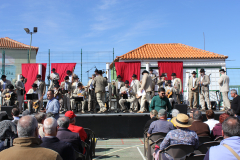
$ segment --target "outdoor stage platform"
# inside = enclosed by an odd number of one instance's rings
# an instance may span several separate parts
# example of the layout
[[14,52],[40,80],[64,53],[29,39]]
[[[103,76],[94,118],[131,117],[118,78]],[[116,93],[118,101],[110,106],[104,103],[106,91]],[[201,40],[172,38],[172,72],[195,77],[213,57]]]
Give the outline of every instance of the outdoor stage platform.
[[[81,127],[92,129],[95,133],[97,138],[139,138],[143,137],[143,129],[145,124],[150,118],[149,113],[106,113],[102,114],[76,114],[76,125],[83,126]],[[215,114],[215,119],[219,120],[218,119],[220,114],[224,113],[225,112],[216,111]],[[205,112],[203,112],[203,121],[207,120],[206,119]],[[64,116],[62,113],[60,116]]]

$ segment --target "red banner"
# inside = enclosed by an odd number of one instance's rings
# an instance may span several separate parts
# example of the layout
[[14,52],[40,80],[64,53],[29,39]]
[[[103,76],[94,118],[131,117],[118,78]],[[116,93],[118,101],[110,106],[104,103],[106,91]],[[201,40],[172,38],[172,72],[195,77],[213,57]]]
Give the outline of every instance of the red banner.
[[138,81],[140,78],[140,72],[141,66],[141,62],[115,62],[116,73],[118,77],[119,74],[122,78],[122,80],[124,83],[126,79],[127,80],[131,83],[131,82],[130,78],[131,79],[133,74],[136,74],[137,76]]
[[53,67],[54,68],[56,69],[56,73],[58,73],[60,78],[59,80],[59,84],[63,81],[64,81],[65,76],[67,76],[66,72],[68,71],[66,70],[70,70],[72,72],[76,65],[76,63],[51,63],[51,71]]

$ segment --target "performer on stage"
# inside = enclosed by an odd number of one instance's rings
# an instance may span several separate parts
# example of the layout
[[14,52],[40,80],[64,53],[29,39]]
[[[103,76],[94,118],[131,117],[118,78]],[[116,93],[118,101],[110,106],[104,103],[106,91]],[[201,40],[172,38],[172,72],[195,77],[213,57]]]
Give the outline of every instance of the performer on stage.
[[52,90],[54,88],[54,84],[53,81],[56,80],[58,81],[60,78],[59,79],[59,75],[60,74],[56,73],[56,69],[54,67],[51,71],[54,73],[51,73],[49,79],[51,80],[50,85],[48,89],[48,90]]
[[80,80],[79,79],[77,75],[76,74],[73,78],[72,88],[72,92],[74,92],[74,90],[78,88],[78,83],[82,83],[78,81]]
[[199,86],[200,92],[199,90],[200,96],[200,102],[202,109],[202,111],[205,111],[205,102],[207,102],[207,106],[209,110],[210,108],[209,92],[210,79],[208,75],[205,75],[205,71],[206,70],[202,69],[200,71],[201,76],[199,77],[198,78]]
[[7,85],[11,84],[11,81],[7,80],[5,75],[2,75],[1,78],[2,80],[0,82],[0,88],[2,93],[4,89],[7,89]]
[[69,78],[67,75],[64,79],[63,83],[62,81],[60,87],[63,91],[63,97],[64,109],[65,111],[70,110],[70,100],[72,89],[71,83],[69,82]]
[[[37,84],[38,88],[40,92],[40,95],[43,96],[45,95],[46,89],[46,85],[44,81],[42,80],[42,76],[41,75],[37,75],[37,80],[33,83]],[[43,100],[42,98],[40,102],[39,100],[39,105],[41,109],[43,106]]]
[[129,86],[129,82],[127,79],[125,82],[125,86],[120,89],[121,94],[127,94],[128,98],[129,99],[124,99],[122,98],[119,102],[119,103],[121,107],[121,111],[125,113],[127,111],[125,106],[124,103],[126,102],[130,102],[130,112],[134,111],[133,110],[133,107],[134,103],[136,100],[136,94],[133,90],[133,88]]
[[163,73],[162,73],[159,80],[158,79],[157,85],[158,83],[159,88],[165,88],[167,85],[167,80],[165,79],[166,75]]
[[149,104],[150,106],[151,102],[152,94],[151,96],[152,88],[152,79],[149,75],[149,72],[145,70],[142,73],[143,77],[142,78],[142,84],[140,88],[141,93],[145,92],[147,94],[143,95],[142,94],[141,101],[141,107],[139,111],[136,113],[144,113],[142,112],[146,111],[145,105],[145,101],[147,101]]
[[54,96],[59,102],[60,108],[59,108],[62,112],[64,110],[63,99],[63,94],[62,89],[61,89],[59,84],[57,82],[54,86]]
[[96,76],[94,77],[97,77],[99,75],[98,70],[96,67],[95,71],[94,71]]
[[[140,88],[140,82],[137,78],[137,75],[135,74],[133,74],[132,77],[131,87],[133,88],[133,91],[136,95],[137,93]],[[134,100],[133,106],[133,110],[134,112],[138,112],[138,100],[136,100],[135,102]]]
[[229,86],[229,78],[226,74],[225,72],[227,72],[223,69],[220,69],[220,72],[221,76],[219,80],[218,81],[220,87],[220,91],[222,95],[224,107],[222,111],[229,109],[230,109],[230,102],[228,98]]
[[17,91],[17,100],[19,104],[19,105],[18,107],[21,114],[22,110],[22,106],[24,99],[25,90],[24,81],[25,77],[23,77],[22,74],[19,81],[16,81],[15,86],[15,87]]
[[1,95],[1,96],[3,99],[3,105],[6,106],[10,106],[17,105],[18,101],[17,103],[17,95],[15,91],[14,90],[14,86],[11,84],[9,84],[6,89],[4,89]]
[[95,91],[97,99],[97,101],[100,107],[100,111],[97,113],[102,113],[107,111],[107,109],[106,109],[104,104],[105,96],[105,88],[108,84],[105,78],[103,77],[102,76],[102,70],[98,70],[98,72],[99,76],[95,78],[93,84],[95,87]]
[[173,89],[171,80],[168,80],[167,82],[167,86],[165,87],[166,93],[166,97],[168,98],[171,105],[172,107],[174,99],[176,102],[176,97],[173,97]]
[[176,78],[176,73],[172,73],[171,77],[172,81],[170,82],[172,82],[173,90],[173,94],[175,94],[177,98],[177,103],[180,104],[181,104],[180,96],[182,93],[182,82],[180,78]]
[[[84,88],[83,87],[82,83],[78,83],[78,85],[77,89],[75,89],[73,93],[73,97],[83,97],[83,99],[85,98],[86,94],[86,92]],[[81,110],[80,108],[81,112],[81,113],[85,113],[84,108],[84,107],[86,103],[87,102],[83,100],[82,102],[81,100]],[[76,108],[76,104],[75,99],[71,99],[71,104],[72,110],[75,110]]]
[[155,89],[155,86],[157,82],[157,78],[156,74],[153,73],[153,69],[150,69],[149,72],[150,72],[149,75],[151,76],[152,80],[152,94],[151,92],[152,98],[155,94],[155,90],[154,92]]
[[[38,96],[38,100],[28,100],[28,109],[31,111],[33,107],[33,104],[33,103],[37,103],[35,104],[34,105],[38,106],[37,105],[39,106],[39,101],[40,101],[44,98],[43,97],[40,90],[38,88],[37,84],[33,83],[32,88],[26,93],[29,94],[37,94]],[[36,110],[38,111],[41,109],[38,107]]]
[[120,106],[119,101],[121,98],[120,90],[122,86],[123,88],[124,84],[124,81],[123,83],[122,78],[119,74],[117,77],[118,80],[115,82],[115,84],[114,88],[115,86],[114,90],[115,89],[114,93],[116,97],[117,104],[117,108],[120,109]]
[[111,111],[111,105],[112,91],[112,86],[111,82],[108,82],[108,78],[106,77],[104,77],[108,83],[108,86],[105,87],[105,103],[109,111]]
[[88,97],[88,112],[94,111],[92,112],[96,113],[96,107],[95,109],[96,105],[96,99],[95,86],[93,84],[94,80],[96,76],[94,73],[92,76],[92,79],[89,80],[87,85]]
[[69,82],[72,83],[73,81],[73,77],[75,77],[77,75],[73,73],[69,70],[67,70],[67,75],[69,78]]
[[192,73],[192,77],[190,77],[188,81],[188,85],[189,99],[190,109],[195,108],[197,108],[198,101],[199,97],[198,86],[199,81],[198,83],[198,78],[196,76],[197,73],[194,70]]

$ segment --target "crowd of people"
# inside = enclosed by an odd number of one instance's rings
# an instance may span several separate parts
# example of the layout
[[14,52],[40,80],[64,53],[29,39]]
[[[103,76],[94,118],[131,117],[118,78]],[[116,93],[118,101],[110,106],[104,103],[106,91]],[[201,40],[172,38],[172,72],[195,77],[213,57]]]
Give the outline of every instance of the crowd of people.
[[[206,111],[206,115],[207,121],[203,121],[202,111],[196,109],[192,109],[189,116],[185,114],[181,113],[177,110],[173,108],[172,113],[173,117],[167,119],[167,111],[164,109],[160,109],[159,112],[153,109],[150,113],[151,120],[147,121],[147,122],[144,128],[146,132],[147,137],[151,137],[152,134],[161,132],[166,134],[163,141],[157,146],[155,146],[155,151],[152,153],[155,160],[159,160],[159,156],[164,160],[174,159],[166,153],[160,153],[169,146],[179,144],[191,145],[196,151],[201,144],[198,137],[209,137],[209,141],[214,140],[219,137],[223,137],[223,139],[220,144],[221,145],[211,147],[205,156],[205,160],[230,159],[239,159],[240,153],[240,121],[236,114],[234,114],[232,109],[229,109],[219,116],[219,120],[215,120],[215,115],[214,111],[210,109]],[[153,141],[147,138],[145,142],[145,146],[148,151],[147,143],[149,140],[149,144],[153,143]],[[237,155],[233,154],[235,151]]]
[[75,157],[76,153],[83,154],[86,152],[82,146],[82,142],[89,143],[89,138],[83,127],[76,125],[76,116],[73,111],[67,111],[64,116],[57,118],[52,114],[48,114],[41,112],[35,114],[31,114],[28,110],[24,111],[20,119],[20,112],[18,108],[12,108],[12,117],[8,116],[6,112],[0,112],[0,159],[5,160],[15,159],[24,160],[28,159],[45,160],[75,160],[79,157]]

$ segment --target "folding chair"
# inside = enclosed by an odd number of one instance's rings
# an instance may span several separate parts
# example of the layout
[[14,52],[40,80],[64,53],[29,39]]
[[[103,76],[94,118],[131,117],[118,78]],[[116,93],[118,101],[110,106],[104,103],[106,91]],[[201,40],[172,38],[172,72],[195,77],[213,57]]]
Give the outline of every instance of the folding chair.
[[85,160],[91,160],[90,153],[90,149],[89,145],[85,142],[81,141],[82,143],[82,148],[85,148],[86,151],[84,157],[85,155]]
[[224,139],[223,136],[219,136],[221,137],[217,137],[214,141],[216,141],[220,142]]
[[185,158],[185,160],[203,160],[205,156],[205,154],[197,154],[191,153],[190,155]]
[[210,147],[219,145],[221,143],[217,141],[212,141],[210,142],[206,142],[202,144],[198,147],[198,149],[202,154],[206,154]]
[[84,156],[82,153],[80,153],[75,150],[74,149],[75,159],[76,160],[86,160],[85,154]]
[[145,144],[146,146],[145,142],[147,138],[147,133],[148,129],[146,129],[143,134],[144,140],[144,156],[146,156],[146,151]]
[[199,136],[199,144],[202,144],[206,142],[210,142],[211,140],[212,139],[208,136]]
[[85,128],[84,129],[88,136],[89,142],[90,140],[90,146],[89,144],[90,150],[90,156],[91,158],[95,157],[95,151],[96,141],[95,134],[91,129]]

